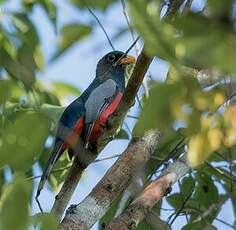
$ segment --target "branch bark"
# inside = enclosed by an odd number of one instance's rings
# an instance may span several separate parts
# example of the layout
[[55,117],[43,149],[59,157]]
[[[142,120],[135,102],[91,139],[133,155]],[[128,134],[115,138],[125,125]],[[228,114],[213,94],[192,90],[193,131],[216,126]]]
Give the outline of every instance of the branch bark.
[[82,172],[86,169],[90,162],[96,159],[96,158],[101,151],[112,138],[114,134],[124,118],[130,107],[132,107],[134,103],[136,95],[141,85],[146,73],[153,58],[146,55],[144,47],[138,58],[132,74],[127,86],[123,97],[117,109],[114,114],[116,114],[110,118],[110,122],[113,126],[106,127],[103,133],[99,139],[97,146],[99,151],[89,153],[89,161],[82,165],[79,162],[78,158],[75,159],[72,166],[69,171],[69,172],[61,189],[57,196],[55,197],[55,201],[53,206],[52,211],[60,220],[62,216],[81,177]]
[[182,158],[169,165],[167,169],[163,173],[161,176],[149,184],[144,190],[130,205],[121,215],[111,221],[105,228],[107,230],[125,230],[136,229],[139,223],[155,205],[159,202],[161,198],[167,194],[171,186],[189,171],[190,168],[185,159],[186,158]]
[[76,205],[72,205],[68,210],[65,217],[60,225],[60,229],[74,229],[83,230],[91,228],[107,211],[114,200],[121,195],[121,194],[127,187],[130,183],[133,175],[137,174],[137,170],[142,170],[142,168],[149,159],[150,159],[151,155],[155,150],[160,138],[160,133],[156,130],[150,130],[141,138],[136,138],[130,143],[128,147],[118,160],[114,164],[105,175],[102,179],[91,192],[80,204]]

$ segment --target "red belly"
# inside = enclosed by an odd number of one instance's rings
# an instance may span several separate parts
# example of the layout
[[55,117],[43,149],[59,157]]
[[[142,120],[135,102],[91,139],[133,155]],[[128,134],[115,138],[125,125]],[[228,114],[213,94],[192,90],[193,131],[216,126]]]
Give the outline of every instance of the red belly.
[[95,122],[93,129],[91,133],[91,135],[89,139],[89,143],[94,143],[98,137],[102,134],[102,131],[104,127],[105,126],[108,119],[115,111],[119,104],[123,95],[122,93],[118,93],[118,94],[112,102],[100,115]]

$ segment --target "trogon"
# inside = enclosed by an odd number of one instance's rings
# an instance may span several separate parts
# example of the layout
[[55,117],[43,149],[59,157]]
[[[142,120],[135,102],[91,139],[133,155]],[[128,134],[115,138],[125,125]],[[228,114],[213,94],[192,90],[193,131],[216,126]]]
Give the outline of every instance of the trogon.
[[125,88],[125,74],[126,66],[135,62],[135,58],[120,51],[112,51],[101,58],[97,65],[96,72],[96,76],[90,85],[82,94],[82,95],[72,102],[64,111],[59,121],[56,136],[52,153],[47,163],[42,175],[37,192],[36,198],[38,197],[51,170],[54,164],[66,149],[70,155],[75,154],[74,147],[79,139],[80,137],[82,139],[86,148],[95,144],[97,139],[100,135],[109,118],[115,111],[123,95]]

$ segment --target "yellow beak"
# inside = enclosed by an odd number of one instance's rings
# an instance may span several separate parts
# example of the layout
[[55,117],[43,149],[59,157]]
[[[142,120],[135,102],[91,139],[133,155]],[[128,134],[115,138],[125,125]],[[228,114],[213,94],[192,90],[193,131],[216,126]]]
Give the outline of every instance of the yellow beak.
[[132,55],[128,55],[124,57],[120,60],[119,64],[123,64],[126,65],[130,64],[135,63],[136,60],[135,57],[131,56]]

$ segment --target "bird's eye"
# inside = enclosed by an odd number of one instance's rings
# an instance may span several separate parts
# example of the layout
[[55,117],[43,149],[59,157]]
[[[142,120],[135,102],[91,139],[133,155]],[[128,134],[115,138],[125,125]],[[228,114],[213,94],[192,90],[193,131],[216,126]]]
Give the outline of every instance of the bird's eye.
[[109,62],[113,62],[116,58],[117,57],[113,54],[109,54],[108,56],[108,60]]

